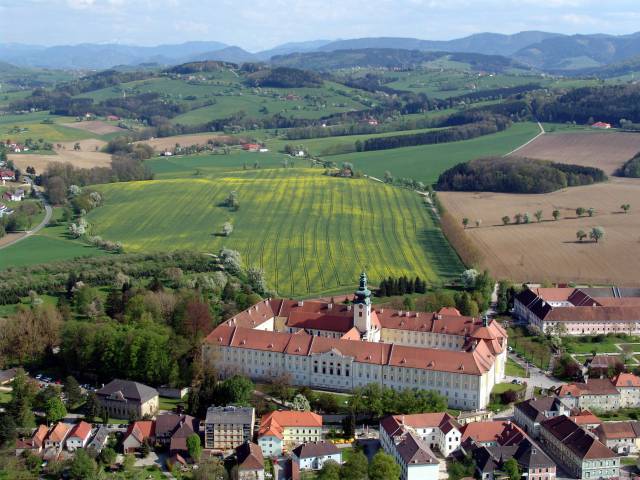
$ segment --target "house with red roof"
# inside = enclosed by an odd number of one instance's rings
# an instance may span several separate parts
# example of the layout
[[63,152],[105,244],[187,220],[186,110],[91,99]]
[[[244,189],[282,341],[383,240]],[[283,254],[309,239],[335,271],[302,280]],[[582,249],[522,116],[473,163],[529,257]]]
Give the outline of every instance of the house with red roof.
[[130,424],[123,438],[122,444],[124,453],[133,453],[139,449],[145,442],[152,443],[155,441],[155,421],[148,421],[136,421]]
[[238,480],[264,480],[264,458],[261,448],[256,444],[252,442],[246,442],[236,448],[236,453]]
[[88,443],[91,436],[92,430],[92,425],[84,421],[81,422],[73,426],[69,434],[66,439],[66,449],[72,452],[79,448],[84,448]]
[[439,451],[444,457],[448,456],[460,446],[462,427],[453,416],[445,412],[405,415],[393,415],[383,418],[380,423],[380,442],[385,451],[392,452],[396,443],[395,437],[403,435],[408,432],[412,432],[425,442],[431,451]]
[[415,312],[373,307],[364,272],[352,301],[346,304],[318,301],[299,301],[280,299],[266,299],[223,322],[205,338],[202,348],[202,359],[207,364],[214,364],[223,375],[240,372],[259,381],[267,381],[286,372],[294,384],[329,390],[347,391],[373,383],[398,389],[420,387],[438,392],[448,398],[450,407],[466,410],[484,409],[489,402],[491,389],[504,378],[507,346],[507,332],[497,321],[463,316],[455,309],[444,309],[434,313]]
[[597,129],[611,129],[612,127],[613,126],[609,123],[599,121],[592,124],[591,127]]
[[619,422],[606,422],[602,423],[596,428],[595,432],[601,442],[618,454],[628,455],[638,453],[640,444],[640,422],[636,421],[623,421]]
[[49,431],[48,427],[44,425],[39,425],[34,431],[30,437],[16,440],[15,456],[20,456],[23,452],[28,451],[35,454],[40,454],[42,451],[45,444],[45,441]]
[[323,421],[321,416],[312,412],[286,411],[274,411],[264,416],[261,420],[257,436],[257,442],[265,456],[270,457],[277,457],[288,451],[290,451],[296,446],[302,443],[313,442],[319,442],[322,438],[322,431]]

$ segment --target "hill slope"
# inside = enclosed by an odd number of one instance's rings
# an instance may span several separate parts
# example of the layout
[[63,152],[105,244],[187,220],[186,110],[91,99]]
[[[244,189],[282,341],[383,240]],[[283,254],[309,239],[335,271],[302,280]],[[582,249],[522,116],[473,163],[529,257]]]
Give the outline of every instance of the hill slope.
[[[340,179],[324,176],[320,170],[300,169],[263,169],[228,173],[214,178],[188,178],[103,185],[96,188],[104,195],[105,205],[91,212],[88,219],[95,233],[107,238],[122,240],[127,251],[160,251],[184,248],[214,253],[224,246],[240,251],[246,265],[264,268],[270,285],[282,296],[307,295],[333,291],[352,284],[354,277],[365,265],[375,283],[390,275],[418,275],[430,281],[450,279],[459,274],[462,266],[419,196],[411,192],[364,179]],[[232,189],[237,191],[240,208],[236,213],[220,205]],[[225,220],[233,223],[234,231],[230,237],[216,236]]]

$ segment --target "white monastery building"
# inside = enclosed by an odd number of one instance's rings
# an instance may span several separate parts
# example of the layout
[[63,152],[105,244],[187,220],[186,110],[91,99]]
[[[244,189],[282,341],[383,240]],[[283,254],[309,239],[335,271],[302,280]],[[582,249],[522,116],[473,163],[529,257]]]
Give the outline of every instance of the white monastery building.
[[498,322],[463,316],[455,309],[443,308],[437,313],[409,312],[372,307],[366,274],[362,273],[353,304],[345,305],[316,301],[298,301],[278,299],[266,299],[222,323],[208,335],[203,344],[203,362],[214,366],[223,375],[241,373],[256,380],[268,380],[287,373],[294,384],[335,391],[347,391],[373,383],[397,389],[412,388],[437,391],[448,399],[449,406],[466,410],[483,409],[488,405],[491,389],[504,378],[507,346],[507,333]]

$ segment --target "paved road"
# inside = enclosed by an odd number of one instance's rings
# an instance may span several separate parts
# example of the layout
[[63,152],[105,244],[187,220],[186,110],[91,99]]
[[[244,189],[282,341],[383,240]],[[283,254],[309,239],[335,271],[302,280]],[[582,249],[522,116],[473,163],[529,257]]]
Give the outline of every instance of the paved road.
[[555,388],[565,383],[546,374],[538,368],[526,362],[518,357],[514,354],[509,354],[509,358],[524,368],[529,372],[529,378],[507,376],[505,377],[507,382],[511,382],[515,379],[527,382],[527,390],[525,398],[529,398],[533,397],[534,387],[546,389]]
[[[39,197],[42,201],[45,207],[45,216],[41,223],[31,230],[27,231],[25,234],[19,237],[12,241],[0,246],[0,249],[2,249],[15,244],[21,241],[30,236],[35,234],[44,228],[48,224],[51,219],[52,215],[52,207],[48,204],[46,200],[39,190],[37,192]],[[32,185],[32,189],[36,187]]]

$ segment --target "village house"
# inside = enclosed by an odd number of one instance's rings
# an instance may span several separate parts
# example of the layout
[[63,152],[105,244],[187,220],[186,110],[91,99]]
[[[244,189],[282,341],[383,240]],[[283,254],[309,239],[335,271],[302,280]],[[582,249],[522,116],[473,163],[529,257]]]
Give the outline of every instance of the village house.
[[461,434],[460,440],[462,449],[465,450],[465,444],[473,445],[492,446],[502,446],[517,445],[526,438],[526,434],[514,423],[509,420],[499,420],[497,421],[476,422],[463,425],[460,430]]
[[109,434],[109,428],[105,425],[100,425],[98,429],[93,438],[89,443],[86,448],[88,449],[92,449],[99,454],[106,445],[108,440]]
[[620,395],[620,408],[632,408],[640,406],[640,377],[633,374],[621,372],[612,379],[612,385],[616,388]]
[[503,467],[508,460],[513,459],[517,462],[524,478],[531,480],[554,480],[556,476],[556,464],[546,455],[542,449],[535,445],[527,438],[523,438],[519,443],[505,446],[500,445],[494,446],[475,445],[468,448],[474,461],[479,478],[483,480],[494,480],[504,477]]
[[259,446],[252,442],[246,442],[236,448],[237,471],[238,475],[237,480],[264,480],[265,476],[264,467],[264,458],[262,452]]
[[397,432],[392,436],[385,436],[384,442],[381,436],[381,445],[384,450],[395,459],[401,468],[401,480],[437,480],[439,477],[439,464],[438,460],[433,453],[426,442],[411,429],[405,429]]
[[352,304],[344,305],[315,301],[297,301],[278,299],[266,299],[224,322],[211,332],[204,341],[202,358],[205,365],[214,365],[223,376],[239,372],[258,381],[267,381],[287,373],[294,384],[327,390],[348,391],[373,383],[395,389],[416,388],[435,391],[447,398],[450,407],[466,410],[483,409],[488,405],[493,386],[503,380],[507,346],[507,334],[497,321],[482,320],[449,312],[441,313],[409,312],[372,307],[367,278],[363,273]]
[[45,440],[44,447],[45,451],[44,456],[49,459],[57,458],[63,447],[65,441],[70,431],[70,429],[68,425],[62,422],[58,422],[49,432]]
[[122,445],[124,453],[133,453],[140,449],[144,443],[152,444],[155,440],[155,421],[149,420],[144,420],[140,421],[135,421],[129,425],[125,434],[123,437]]
[[601,288],[534,288],[530,287],[525,289],[514,298],[514,316],[520,320],[540,329],[544,333],[560,329],[564,334],[577,336],[584,335],[598,335],[611,333],[640,334],[640,289],[611,287]]
[[380,440],[383,445],[386,444],[390,451],[393,442],[393,438],[408,431],[412,431],[428,445],[431,451],[439,451],[444,457],[448,456],[460,446],[461,436],[460,430],[462,427],[449,413],[444,412],[440,413],[430,413],[406,415],[400,415],[388,416],[381,420],[380,425]]
[[322,431],[323,421],[321,416],[311,412],[287,411],[274,411],[262,417],[257,436],[257,443],[261,448],[264,456],[269,457],[276,457],[291,450],[296,446],[302,443],[311,442],[318,442],[322,440]]
[[5,169],[0,169],[0,180],[7,181],[15,181],[16,177],[15,178],[15,173],[13,170]]
[[85,448],[87,445],[91,436],[92,428],[91,424],[84,421],[82,421],[72,427],[70,432],[66,439],[66,449],[72,452],[80,448]]
[[25,196],[25,194],[24,190],[20,189],[15,189],[17,190],[9,191],[5,192],[3,196],[4,200],[10,201],[19,202],[23,200]]
[[612,450],[605,445],[593,434],[589,433],[578,425],[565,415],[550,418],[542,422],[540,430],[540,441],[546,453],[574,478],[587,479],[619,479],[620,460]]
[[592,124],[591,127],[595,129],[610,129],[612,128],[612,124],[600,121],[599,121]]
[[253,437],[255,420],[255,410],[250,407],[246,407],[225,406],[223,407],[208,407],[205,423],[205,448],[224,451],[234,449],[243,443],[252,441]]
[[342,464],[340,450],[333,443],[324,441],[318,442],[310,442],[304,443],[296,447],[292,452],[294,460],[299,464],[301,470],[320,470],[326,461],[333,461],[339,464]]
[[15,452],[16,456],[20,456],[23,452],[28,451],[34,454],[40,454],[45,446],[45,441],[49,431],[48,427],[44,425],[39,425],[29,438],[21,438],[16,441],[16,445]]
[[541,422],[549,418],[562,415],[569,414],[570,408],[564,405],[559,398],[550,396],[547,397],[533,398],[519,403],[514,406],[514,419],[517,425],[521,427],[524,431],[534,439],[539,437],[540,427]]
[[570,408],[588,409],[592,409],[605,411],[610,410],[616,410],[620,408],[620,394],[609,379],[587,379],[587,382],[578,382],[562,385],[556,390],[556,394],[564,404]]
[[623,421],[619,422],[604,422],[595,429],[595,432],[602,443],[615,452],[624,455],[635,454],[639,451],[640,443],[640,422],[636,421]]
[[[19,369],[13,368],[9,369],[3,370],[0,371],[0,385],[5,385],[11,383],[15,377],[16,374],[18,370]],[[2,205],[0,205],[1,209]]]
[[169,455],[179,454],[184,457],[189,453],[186,444],[187,438],[195,433],[199,435],[199,420],[189,415],[163,414],[157,416],[155,422],[155,438],[156,442],[164,446],[169,446]]
[[110,382],[95,392],[97,400],[100,406],[105,409],[111,417],[124,419],[129,418],[142,418],[146,415],[151,416],[157,412],[159,403],[159,396],[157,390],[153,388],[137,382],[117,379]]

